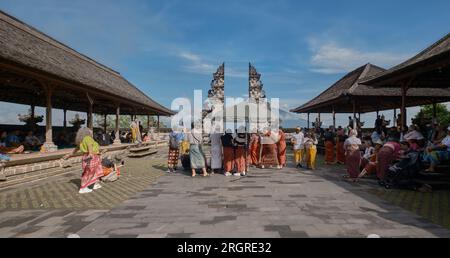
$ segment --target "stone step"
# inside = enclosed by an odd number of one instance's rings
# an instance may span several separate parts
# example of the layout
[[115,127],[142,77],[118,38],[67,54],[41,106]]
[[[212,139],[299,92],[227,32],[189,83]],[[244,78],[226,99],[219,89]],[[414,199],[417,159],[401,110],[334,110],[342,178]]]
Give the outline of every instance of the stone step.
[[145,151],[149,150],[154,146],[142,146],[144,147],[130,148],[129,151],[133,153]]
[[157,152],[159,151],[155,149],[151,149],[151,150],[143,152],[139,152],[130,154],[127,156],[130,158],[139,158],[155,154],[159,153]]
[[67,168],[54,168],[43,170],[32,172],[25,174],[14,176],[7,177],[7,181],[0,182],[0,190],[4,190],[13,187],[24,184],[32,183],[43,180],[49,179],[55,177],[72,173],[79,171],[81,176],[81,166],[75,166]]

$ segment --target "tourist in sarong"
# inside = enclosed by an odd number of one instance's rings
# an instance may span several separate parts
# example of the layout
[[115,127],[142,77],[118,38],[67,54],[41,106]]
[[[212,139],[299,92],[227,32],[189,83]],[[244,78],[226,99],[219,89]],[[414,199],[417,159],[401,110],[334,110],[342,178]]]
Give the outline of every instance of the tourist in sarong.
[[[358,178],[362,178],[366,176],[367,175],[371,175],[375,173],[376,173],[377,161],[377,157],[379,152],[383,145],[383,141],[379,140],[375,143],[375,145],[370,141],[366,141],[366,148],[365,153],[361,162],[361,166],[362,170]],[[371,146],[369,147],[367,149],[367,146]]]
[[24,152],[25,148],[22,144],[18,147],[8,147],[6,142],[7,134],[6,132],[2,132],[1,134],[0,132],[0,154],[20,154]]
[[277,149],[278,135],[269,129],[266,129],[264,135],[262,139],[262,149],[261,168],[263,169],[267,167],[270,168],[274,167],[278,167],[279,164],[278,161]]
[[385,175],[390,166],[392,165],[393,161],[399,158],[401,150],[401,146],[399,142],[399,137],[392,136],[388,141],[380,150],[377,157],[377,176],[380,181],[382,181],[385,179]]
[[130,127],[131,131],[131,135],[132,143],[138,143],[142,142],[140,133],[139,124],[138,120],[136,119],[131,123]]
[[354,180],[356,180],[357,179],[360,173],[361,157],[361,153],[360,148],[362,144],[361,139],[357,138],[358,134],[357,130],[353,129],[354,130],[351,130],[349,134],[349,138],[345,141],[344,146],[345,151],[346,149],[346,164],[348,175],[344,177]]
[[192,178],[196,176],[196,171],[197,169],[201,169],[203,173],[203,177],[207,177],[208,175],[206,168],[207,165],[206,162],[205,156],[202,149],[203,139],[202,129],[198,126],[192,126],[193,129],[191,131],[188,135],[189,140],[190,144],[190,158],[192,174]]
[[279,140],[277,144],[278,156],[278,161],[279,165],[278,168],[281,169],[285,167],[286,167],[286,153],[287,149],[286,140],[286,135],[280,126],[279,133]]
[[237,132],[236,136],[234,138],[234,145],[236,146],[235,151],[235,155],[236,173],[234,173],[234,176],[238,177],[247,175],[246,174],[246,154],[245,156],[246,149],[246,136],[245,129],[244,127],[240,127]]
[[325,163],[328,165],[335,164],[334,150],[335,148],[335,136],[332,130],[332,127],[328,128],[327,128],[324,134],[325,150]]
[[175,128],[175,130],[169,134],[169,143],[168,164],[168,169],[167,173],[174,173],[177,169],[179,159],[180,145],[184,137],[184,135]]
[[222,144],[221,139],[223,135],[221,132],[220,127],[216,127],[215,131],[211,134],[210,133],[211,147],[211,165],[212,173],[217,173],[221,171],[223,166],[222,159]]
[[[81,183],[79,193],[82,194],[89,193],[102,187],[99,183],[100,178],[104,175],[102,166],[102,162],[100,152],[100,146],[93,138],[93,132],[88,128],[82,128],[77,132],[75,139],[76,147],[71,154],[67,154],[63,159],[67,159],[74,155],[79,151],[83,154],[82,161],[82,165],[83,173],[81,179]],[[93,190],[88,187],[93,186]]]
[[258,133],[252,133],[250,139],[250,157],[251,165],[255,166],[259,166],[259,162],[260,144],[260,137]]
[[234,169],[235,161],[234,154],[234,149],[235,149],[233,136],[232,131],[231,129],[227,129],[225,135],[221,136],[221,141],[223,149],[223,161],[224,173],[226,177],[231,176]]
[[345,153],[344,144],[347,137],[345,133],[345,130],[341,127],[339,127],[337,131],[336,142],[336,159],[338,164],[345,164]]
[[304,142],[304,135],[302,131],[302,128],[298,127],[297,127],[295,132],[293,135],[291,140],[293,145],[294,155],[294,160],[297,168],[302,168],[303,166],[302,167],[303,158],[305,153]]
[[316,164],[317,148],[318,140],[314,132],[314,129],[311,129],[310,132],[306,133],[304,140],[304,144],[306,153],[306,163],[307,169],[314,170],[316,169]]
[[425,154],[424,160],[430,163],[430,167],[425,171],[427,172],[434,173],[436,169],[436,166],[445,161],[446,161],[450,160],[450,127],[448,127],[447,130],[447,135],[439,144],[433,145],[427,148],[427,150]]

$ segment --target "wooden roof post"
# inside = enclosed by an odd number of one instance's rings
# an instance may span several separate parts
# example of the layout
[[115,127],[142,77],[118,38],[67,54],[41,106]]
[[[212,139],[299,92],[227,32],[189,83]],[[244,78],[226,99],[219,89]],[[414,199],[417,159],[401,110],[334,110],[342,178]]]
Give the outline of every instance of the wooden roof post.
[[412,78],[407,81],[404,81],[402,84],[401,88],[402,94],[401,113],[401,123],[402,121],[401,128],[401,132],[403,132],[407,127],[407,118],[406,101],[406,97],[409,87],[414,79],[415,78]]
[[333,126],[335,130],[336,127],[336,114],[334,106],[332,107],[333,111],[332,109],[333,121]]
[[157,126],[158,134],[157,137],[158,135],[158,140],[160,140],[160,117],[158,114],[157,119]]
[[87,118],[88,122],[87,124],[89,129],[93,130],[93,107],[94,101],[91,97],[87,91],[86,95],[88,100],[88,111]]
[[307,113],[307,128],[310,129],[310,113]]
[[46,92],[46,127],[45,142],[43,146],[46,152],[54,152],[58,150],[57,146],[55,145],[53,141],[52,122],[52,99],[53,89],[54,91],[53,85],[50,85],[46,83],[42,84]]
[[107,115],[105,112],[104,117],[104,132],[106,135],[107,131]]
[[147,132],[150,133],[150,115],[147,115]]
[[119,145],[121,144],[120,137],[120,129],[119,125],[120,113],[120,104],[117,104],[116,108],[116,112],[115,129],[115,134],[114,145]]
[[394,108],[394,113],[393,126],[396,127],[397,125],[397,110],[398,109]]
[[65,109],[67,108],[63,109],[63,128],[66,129],[67,127],[67,109]]
[[353,129],[357,129],[357,125],[356,114],[356,99],[354,99],[353,102]]
[[433,122],[434,124],[437,120],[437,104],[435,101],[433,104]]

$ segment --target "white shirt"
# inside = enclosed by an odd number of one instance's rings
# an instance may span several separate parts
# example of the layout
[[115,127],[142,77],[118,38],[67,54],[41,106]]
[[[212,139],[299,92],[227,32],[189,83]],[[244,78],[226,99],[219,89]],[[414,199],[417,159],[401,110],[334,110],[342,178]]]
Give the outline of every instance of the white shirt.
[[446,146],[447,146],[447,151],[450,151],[450,136],[446,136],[442,141],[441,143]]
[[404,139],[407,140],[423,140],[424,138],[424,136],[419,132],[415,130],[410,132],[405,135],[404,134]]
[[364,155],[363,157],[368,160],[369,160],[372,155],[374,154],[375,150],[375,148],[373,147],[368,147],[370,148],[366,148],[365,151]]
[[300,150],[304,148],[304,135],[301,131],[300,133],[294,133],[293,135],[294,141],[295,139],[294,149],[296,150]]

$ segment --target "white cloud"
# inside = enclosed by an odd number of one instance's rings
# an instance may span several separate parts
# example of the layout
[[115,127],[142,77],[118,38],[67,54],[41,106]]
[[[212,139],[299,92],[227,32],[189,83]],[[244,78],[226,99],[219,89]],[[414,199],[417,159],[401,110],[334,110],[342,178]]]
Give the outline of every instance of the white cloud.
[[387,68],[405,61],[411,55],[386,52],[376,52],[364,51],[340,46],[334,42],[318,43],[319,42],[311,39],[310,43],[313,54],[310,61],[313,67],[310,71],[326,74],[332,74],[348,72],[367,63],[372,63],[372,64]]

